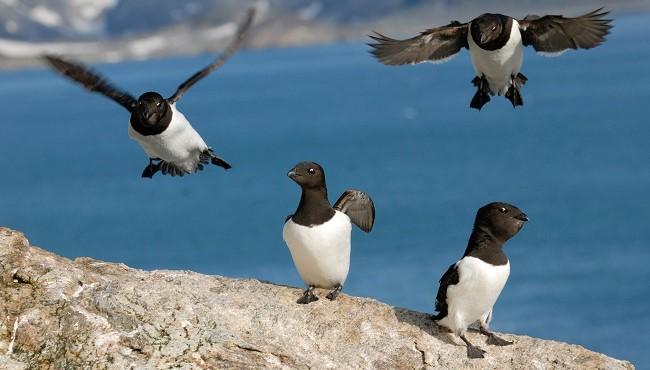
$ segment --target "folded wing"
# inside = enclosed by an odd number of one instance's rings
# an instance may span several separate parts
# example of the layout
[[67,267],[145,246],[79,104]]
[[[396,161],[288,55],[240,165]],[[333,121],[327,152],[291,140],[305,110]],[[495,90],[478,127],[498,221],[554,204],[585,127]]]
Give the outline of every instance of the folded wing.
[[172,96],[167,100],[172,104],[179,100],[184,93],[192,87],[195,83],[223,65],[240,47],[245,37],[253,22],[255,12],[255,8],[249,8],[244,19],[239,25],[234,38],[220,57],[215,60],[214,62],[197,72],[180,85]]
[[589,49],[597,46],[604,42],[604,38],[612,27],[610,19],[603,18],[609,13],[600,8],[584,15],[573,18],[566,18],[560,15],[548,15],[541,17],[530,15],[519,21],[520,29],[522,36],[522,41],[525,46],[532,45],[535,50],[543,54],[557,55],[568,49]]
[[81,63],[72,61],[58,56],[50,55],[44,55],[44,59],[50,67],[67,77],[80,84],[88,90],[94,92],[100,93],[115,101],[124,107],[130,112],[134,110],[137,104],[137,100],[128,93],[121,90],[115,87],[106,79]]
[[376,32],[369,36],[377,42],[368,46],[374,47],[371,53],[374,57],[384,64],[389,65],[395,65],[414,64],[428,61],[431,62],[443,62],[449,59],[459,52],[463,48],[468,48],[467,37],[467,24],[455,21],[446,26],[429,29],[412,38],[404,40],[399,40],[391,38]]
[[366,232],[370,232],[374,224],[375,216],[375,209],[372,199],[366,194],[358,190],[346,190],[336,202],[333,208],[342,212],[349,216],[351,221],[362,230]]
[[439,289],[436,296],[435,305],[435,310],[438,311],[438,314],[433,316],[435,320],[440,320],[448,315],[447,290],[449,286],[458,284],[459,280],[459,276],[457,266],[457,264],[452,264],[441,278],[439,282],[440,282]]

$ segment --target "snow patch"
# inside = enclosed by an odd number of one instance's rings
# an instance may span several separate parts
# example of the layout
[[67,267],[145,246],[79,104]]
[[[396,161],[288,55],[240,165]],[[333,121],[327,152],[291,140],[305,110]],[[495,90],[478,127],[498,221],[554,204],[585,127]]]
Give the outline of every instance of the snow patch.
[[114,7],[118,4],[118,0],[70,0],[70,6],[77,8],[81,17],[90,20],[95,19],[99,17],[105,13],[105,11]]
[[219,26],[207,29],[201,32],[204,37],[214,39],[225,38],[234,35],[237,29],[237,23],[231,22]]
[[60,15],[56,12],[42,5],[39,5],[31,9],[29,13],[30,17],[35,21],[49,27],[54,27],[62,25],[62,19]]
[[165,37],[159,36],[152,36],[136,40],[135,40],[129,45],[129,49],[133,54],[137,58],[143,58],[148,56],[157,51],[162,50],[166,47]]
[[5,22],[4,25],[5,30],[9,33],[16,33],[19,29],[18,23],[13,20],[9,20]]
[[318,16],[321,12],[323,8],[323,7],[322,3],[318,2],[314,2],[302,9],[300,9],[297,13],[299,18],[304,21],[308,21],[312,20]]
[[254,23],[258,23],[261,20],[265,18],[270,13],[271,5],[269,1],[267,0],[259,0],[253,5],[254,7],[257,15],[255,21],[254,19]]

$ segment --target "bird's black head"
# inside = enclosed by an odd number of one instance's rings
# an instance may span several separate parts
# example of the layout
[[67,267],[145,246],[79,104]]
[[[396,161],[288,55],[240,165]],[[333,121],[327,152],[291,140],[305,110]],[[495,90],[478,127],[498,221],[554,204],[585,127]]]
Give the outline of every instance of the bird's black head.
[[478,211],[476,216],[475,227],[480,227],[485,228],[493,235],[504,242],[518,233],[528,219],[527,215],[515,206],[507,203],[499,202],[494,202],[481,207]]
[[510,31],[508,28],[509,23],[511,28],[511,22],[510,18],[500,14],[491,14],[487,13],[480,16],[473,20],[472,19],[470,30],[472,38],[477,45],[484,49],[491,50],[497,49],[505,45],[509,37]]
[[165,116],[169,109],[169,105],[165,99],[159,94],[155,92],[147,92],[139,96],[135,113],[141,123],[146,126],[154,126]]
[[319,164],[312,162],[300,162],[289,171],[287,175],[304,189],[323,189],[326,187],[325,182],[325,174],[323,169]]

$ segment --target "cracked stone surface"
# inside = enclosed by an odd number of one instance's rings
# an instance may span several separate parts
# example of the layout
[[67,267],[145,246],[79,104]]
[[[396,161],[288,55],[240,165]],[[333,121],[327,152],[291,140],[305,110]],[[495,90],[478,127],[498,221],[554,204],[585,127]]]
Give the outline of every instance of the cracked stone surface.
[[435,325],[426,314],[393,307],[371,299],[353,297],[343,294],[334,302],[324,299],[308,305],[296,305],[301,289],[250,280],[203,275],[189,271],[145,271],[83,257],[72,261],[31,245],[22,233],[0,227],[0,369],[249,369],[253,368],[320,369],[334,368],[421,369],[634,369],[629,362],[614,359],[576,345],[499,333],[503,338],[514,341],[514,345],[505,347],[488,346],[478,333],[469,333],[469,340],[487,350],[486,359],[468,360],[462,342]]

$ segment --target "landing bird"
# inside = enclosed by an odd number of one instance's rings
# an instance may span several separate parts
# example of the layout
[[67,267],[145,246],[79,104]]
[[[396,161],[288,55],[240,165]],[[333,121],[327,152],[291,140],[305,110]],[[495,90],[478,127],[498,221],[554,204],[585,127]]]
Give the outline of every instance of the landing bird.
[[320,165],[312,162],[301,162],[288,172],[288,176],[302,188],[302,194],[297,210],[284,221],[283,238],[288,246],[295,265],[302,279],[308,287],[296,303],[305,304],[319,300],[314,293],[315,288],[332,289],[326,297],[334,301],[341,291],[347,277],[349,269],[351,241],[351,222],[366,232],[370,232],[374,224],[375,214],[374,204],[369,196],[358,190],[346,190],[332,207],[328,201],[324,170]]
[[255,10],[249,9],[244,19],[239,25],[235,36],[222,55],[209,65],[197,72],[180,85],[172,96],[165,99],[157,92],[146,92],[136,99],[128,93],[113,86],[109,81],[82,64],[59,56],[45,55],[44,60],[55,70],[93,92],[100,93],[120,104],[130,112],[130,118],[128,132],[130,137],[138,142],[150,159],[142,174],[142,178],[151,178],[160,170],[164,175],[181,176],[202,170],[204,164],[212,163],[225,169],[231,168],[230,164],[215,154],[176,106],[177,102],[185,92],[197,82],[224,64],[240,46],[253,21]]
[[454,57],[462,48],[469,49],[476,76],[471,82],[478,89],[469,106],[479,110],[490,100],[490,95],[504,95],[515,107],[524,104],[519,89],[529,80],[520,72],[523,61],[523,47],[532,45],[537,52],[546,56],[557,56],[569,49],[589,49],[600,45],[612,27],[610,19],[603,19],[608,13],[601,8],[573,19],[559,15],[548,15],[541,17],[530,14],[521,20],[500,14],[484,14],[466,23],[454,21],[446,26],[429,29],[412,38],[404,40],[397,40],[376,32],[370,37],[377,42],[369,45],[374,49],[370,52],[382,63],[388,65],[414,64],[424,62],[442,63]]
[[458,335],[466,344],[468,358],[482,358],[485,352],[480,348],[471,344],[465,336],[468,327],[478,321],[480,326],[480,332],[488,337],[487,344],[502,346],[513,344],[489,331],[489,323],[492,317],[493,307],[508,278],[510,270],[509,261],[502,248],[509,239],[518,233],[528,219],[527,215],[516,207],[507,203],[495,202],[478,209],[473,229],[463,257],[449,268],[440,280],[440,284],[435,303],[435,308],[438,313],[432,317],[437,323]]

